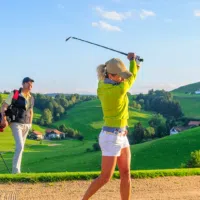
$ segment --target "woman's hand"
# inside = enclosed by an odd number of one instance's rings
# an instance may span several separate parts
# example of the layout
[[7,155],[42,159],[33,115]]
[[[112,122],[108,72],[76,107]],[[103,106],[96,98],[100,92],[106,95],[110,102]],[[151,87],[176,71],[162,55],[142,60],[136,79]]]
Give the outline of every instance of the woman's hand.
[[128,56],[127,57],[130,61],[135,59],[136,57],[135,53],[128,53]]

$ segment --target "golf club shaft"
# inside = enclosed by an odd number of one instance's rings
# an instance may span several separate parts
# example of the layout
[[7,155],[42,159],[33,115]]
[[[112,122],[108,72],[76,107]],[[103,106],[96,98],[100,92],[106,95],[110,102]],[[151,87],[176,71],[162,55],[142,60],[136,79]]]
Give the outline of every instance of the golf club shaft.
[[98,44],[94,43],[84,40],[74,37],[71,38],[78,40],[91,44],[104,48],[112,51],[117,52],[119,53],[127,56],[128,54],[114,49],[103,46]]
[[0,154],[0,155],[9,173],[10,173],[10,171],[3,157],[1,153]]
[[[112,51],[119,53],[123,55],[127,56],[128,54],[114,49],[106,47],[106,46],[101,45],[91,42],[78,38],[74,37],[70,37],[66,39],[67,42],[70,38],[78,40],[84,42],[98,46]],[[143,62],[143,60],[144,59],[140,58],[140,61]]]

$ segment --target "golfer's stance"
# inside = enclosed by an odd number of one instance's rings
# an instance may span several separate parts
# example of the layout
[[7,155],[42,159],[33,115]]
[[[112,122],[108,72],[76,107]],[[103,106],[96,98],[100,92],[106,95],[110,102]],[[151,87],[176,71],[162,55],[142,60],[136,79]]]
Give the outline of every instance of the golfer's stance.
[[1,125],[5,127],[9,125],[8,124],[7,118],[9,117],[10,121],[10,125],[15,141],[15,145],[16,147],[14,156],[13,161],[12,169],[12,173],[15,174],[21,173],[21,167],[22,155],[24,148],[25,141],[29,131],[32,125],[33,113],[34,99],[30,92],[32,88],[34,80],[28,77],[27,77],[23,79],[22,84],[23,87],[10,93],[10,94],[3,104],[1,110],[1,117],[2,115]]
[[119,169],[121,182],[120,185],[121,200],[130,200],[131,193],[130,164],[131,158],[130,147],[129,142],[127,138],[127,128],[128,124],[127,121],[129,117],[128,110],[128,105],[129,101],[128,98],[127,93],[133,84],[136,78],[137,73],[139,68],[139,63],[135,54],[130,52],[127,57],[130,61],[130,71],[127,70],[124,64],[120,59],[114,58],[106,62],[105,64],[98,66],[97,71],[99,81],[97,90],[98,96],[101,102],[104,118],[104,125],[100,133],[99,138],[99,144],[101,148],[102,154],[102,167],[100,176],[92,182],[85,194],[82,200],[87,200],[99,189],[110,180],[117,164]]

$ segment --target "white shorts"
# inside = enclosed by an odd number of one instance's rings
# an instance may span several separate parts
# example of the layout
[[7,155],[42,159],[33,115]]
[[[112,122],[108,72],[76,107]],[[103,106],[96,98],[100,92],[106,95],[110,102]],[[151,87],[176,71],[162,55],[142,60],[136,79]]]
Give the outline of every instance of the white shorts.
[[101,131],[99,135],[99,144],[102,152],[102,156],[120,156],[121,152],[121,149],[125,148],[130,146],[127,136],[119,136],[114,134],[108,134],[104,131]]

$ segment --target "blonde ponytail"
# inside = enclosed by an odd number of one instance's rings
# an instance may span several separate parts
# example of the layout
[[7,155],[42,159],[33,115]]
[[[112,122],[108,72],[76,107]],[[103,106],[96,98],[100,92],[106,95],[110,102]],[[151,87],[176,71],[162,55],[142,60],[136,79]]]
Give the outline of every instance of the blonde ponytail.
[[106,77],[106,66],[103,64],[102,64],[98,66],[97,69],[97,74],[98,80],[104,80]]

